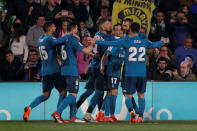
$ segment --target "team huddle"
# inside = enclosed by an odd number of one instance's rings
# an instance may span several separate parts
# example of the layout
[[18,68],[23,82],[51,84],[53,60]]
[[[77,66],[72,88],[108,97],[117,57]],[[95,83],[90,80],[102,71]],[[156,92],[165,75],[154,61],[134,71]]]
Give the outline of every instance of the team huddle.
[[[166,43],[166,39],[164,38],[157,42],[150,42],[146,36],[142,33],[140,33],[140,26],[138,23],[134,23],[129,19],[124,19],[122,25],[118,24],[113,27],[114,33],[111,35],[112,29],[111,21],[107,19],[99,19],[97,23],[100,30],[96,33],[94,38],[87,37],[87,46],[83,46],[79,41],[79,37],[75,34],[79,31],[76,22],[69,22],[68,27],[68,34],[57,39],[53,37],[53,33],[55,32],[56,28],[53,22],[47,22],[44,26],[45,35],[41,36],[38,42],[40,54],[42,61],[42,82],[43,94],[39,96],[28,106],[24,110],[23,120],[28,121],[31,110],[41,103],[48,99],[54,86],[59,92],[59,98],[56,111],[51,115],[57,123],[79,122],[117,122],[115,115],[116,100],[118,93],[119,82],[121,82],[122,91],[125,98],[125,103],[130,114],[130,122],[135,123],[139,123],[143,122],[143,115],[145,107],[145,103],[144,94],[146,90],[146,52],[147,48],[156,48]],[[79,88],[79,83],[76,53],[78,51],[88,54],[92,57],[88,70],[88,79],[85,87],[86,91],[81,95],[78,101],[76,101],[77,95]],[[93,94],[86,112],[84,115],[83,120],[78,119],[76,116],[77,111],[83,103],[91,94]],[[61,116],[62,112],[70,105],[70,121],[64,120]],[[91,115],[97,104],[99,112],[97,116],[95,121]],[[132,95],[137,91],[138,97],[138,103],[137,105]],[[61,65],[58,64],[57,55],[61,55]],[[106,91],[106,95],[104,95]]]

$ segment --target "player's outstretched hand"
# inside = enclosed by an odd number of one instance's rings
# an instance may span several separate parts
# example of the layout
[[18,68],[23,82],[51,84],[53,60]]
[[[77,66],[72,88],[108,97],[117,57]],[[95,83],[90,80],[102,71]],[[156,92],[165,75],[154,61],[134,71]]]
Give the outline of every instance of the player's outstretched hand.
[[97,39],[98,41],[102,39],[100,37],[96,37],[94,38],[95,42]]
[[92,44],[90,45],[95,45],[95,40],[93,38],[89,37],[87,37],[87,42],[90,43]]
[[165,45],[167,43],[167,39],[163,37],[162,36],[161,41],[163,41]]
[[94,45],[95,44],[95,40],[93,38],[89,37],[87,39],[88,42]]
[[80,38],[77,34],[73,33],[73,36],[79,40],[80,42]]

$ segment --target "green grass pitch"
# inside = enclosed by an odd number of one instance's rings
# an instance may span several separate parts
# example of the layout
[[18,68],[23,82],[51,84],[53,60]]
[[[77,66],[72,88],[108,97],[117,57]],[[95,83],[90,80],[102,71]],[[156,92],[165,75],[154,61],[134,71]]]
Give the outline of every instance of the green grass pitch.
[[121,121],[117,123],[68,123],[60,124],[56,123],[53,121],[30,121],[26,123],[22,121],[0,121],[0,131],[106,131],[155,131],[197,131],[197,121],[145,121],[144,123],[138,124],[134,124],[128,122],[130,121]]

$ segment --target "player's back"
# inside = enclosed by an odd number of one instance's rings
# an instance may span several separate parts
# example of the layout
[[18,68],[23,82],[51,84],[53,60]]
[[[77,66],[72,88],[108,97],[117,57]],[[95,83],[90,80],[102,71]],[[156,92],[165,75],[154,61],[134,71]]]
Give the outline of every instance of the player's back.
[[121,73],[121,67],[123,63],[125,55],[125,51],[124,51],[123,47],[108,47],[108,50],[105,52],[108,52],[110,55],[107,62],[106,70],[106,74],[107,76],[120,77]]
[[126,37],[126,43],[124,45],[126,55],[125,59],[126,67],[126,76],[146,76],[146,50],[148,46],[148,43],[144,40],[143,40],[138,36],[131,37],[127,36]]
[[80,44],[78,40],[74,37],[69,38],[67,41],[66,41],[64,45],[61,46],[61,60],[62,58],[61,74],[64,76],[78,76],[77,59],[77,50],[80,51],[84,48],[85,48],[84,46]]
[[[104,41],[111,41],[115,40],[113,35],[109,34],[105,34],[101,32],[97,32],[94,37],[97,38],[97,37]],[[102,56],[105,52],[107,50],[108,46],[104,45],[97,45],[96,50],[97,51],[94,50],[95,53],[98,53]],[[99,68],[100,63],[100,59],[94,58],[92,58],[92,60],[90,64],[90,67],[94,67]]]
[[44,35],[39,38],[39,44],[38,42],[40,54],[42,62],[42,74],[43,76],[48,75],[50,75],[54,73],[60,72],[59,67],[57,60],[57,55],[56,48],[51,44],[51,40],[54,39],[52,36],[46,35]]

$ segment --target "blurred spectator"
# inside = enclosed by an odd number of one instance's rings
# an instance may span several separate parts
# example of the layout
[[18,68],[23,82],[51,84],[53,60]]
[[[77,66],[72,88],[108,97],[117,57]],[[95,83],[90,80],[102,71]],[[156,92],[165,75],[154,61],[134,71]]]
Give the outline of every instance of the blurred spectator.
[[[84,52],[77,52],[77,61],[79,76],[80,80],[86,80],[87,78],[87,72],[90,60],[91,60],[91,56],[88,55],[83,53]],[[87,36],[83,37],[82,46],[83,44],[86,48],[88,46],[87,37],[85,37]]]
[[196,77],[197,75],[197,67],[192,66],[194,65],[193,57],[190,55],[186,55],[184,59],[184,60],[189,62],[191,70],[191,72],[195,74]]
[[[7,42],[7,37],[8,37],[6,33],[4,31],[2,26],[3,26],[1,22],[0,25],[0,60],[1,62],[4,56],[4,51],[7,47],[6,48],[7,44],[6,46]],[[1,64],[1,63],[0,62],[0,64]]]
[[21,68],[19,69],[19,73],[22,77],[23,75],[23,80],[28,81],[40,81],[41,79],[41,61],[39,59],[37,50],[36,50],[33,49],[29,51],[29,58],[28,62],[27,62],[21,66]]
[[35,0],[23,0],[20,2],[15,3],[17,4],[9,4],[11,5],[8,9],[8,18],[9,20],[10,16],[11,16],[15,15],[18,18],[22,20],[22,23],[24,23],[24,26],[27,30],[29,26],[29,25],[33,25],[35,23],[35,19],[34,16],[35,16],[39,13],[41,12],[41,6],[38,4],[33,1]]
[[47,2],[44,7],[44,12],[46,21],[52,21],[56,19],[62,18],[62,14],[61,13],[60,8],[54,0],[47,0]]
[[85,26],[90,32],[92,37],[96,31],[96,21],[99,15],[98,14],[96,10],[96,6],[93,1],[94,0],[82,0],[82,2],[85,6],[87,11],[88,11],[89,16],[87,21],[85,21]]
[[68,34],[67,28],[69,23],[69,20],[67,19],[63,19],[62,21],[62,25],[60,31],[58,33],[57,37],[61,37],[67,34]]
[[172,71],[167,68],[168,62],[168,60],[166,58],[162,57],[161,56],[158,60],[157,64],[157,68],[154,69],[152,75],[152,80],[165,81],[173,80],[172,79]]
[[180,1],[180,5],[184,5],[188,6],[188,7],[192,5],[194,0],[178,0]]
[[79,34],[80,38],[83,38],[85,36],[90,36],[90,32],[85,28],[85,23],[86,22],[82,21],[80,22],[79,23]]
[[178,10],[180,5],[179,0],[160,0],[159,7],[158,5],[158,10],[160,10],[164,12],[164,14],[170,13],[170,12]]
[[97,19],[105,18],[103,19],[110,19],[111,20],[112,19],[110,13],[109,8],[105,6],[103,7],[102,7],[100,12],[101,16]]
[[193,43],[193,39],[190,37],[186,37],[184,41],[184,46],[179,47],[175,50],[174,55],[175,53],[175,61],[177,65],[181,65],[180,64],[185,57],[187,55],[191,55],[193,57],[194,63],[194,67],[197,67],[197,50],[194,48],[192,48]]
[[[98,13],[99,12],[101,12],[102,7],[108,7],[110,14],[112,12],[113,4],[115,0],[96,0],[96,5]],[[101,15],[101,14],[100,13],[100,15]]]
[[193,0],[194,2],[189,8],[191,14],[197,14],[197,0]]
[[182,61],[180,66],[180,70],[179,73],[176,69],[173,73],[174,77],[174,80],[188,80],[189,81],[196,80],[196,78],[195,74],[194,74],[190,71],[191,69],[190,70],[190,65],[188,61]]
[[152,41],[158,41],[162,38],[160,37],[164,37],[168,39],[169,41],[168,35],[167,26],[164,20],[165,18],[165,16],[163,12],[162,11],[158,11],[156,14],[155,22],[154,20],[151,25],[151,30],[149,35],[149,39]]
[[27,36],[23,35],[23,29],[21,24],[17,23],[16,22],[13,26],[13,39],[10,39],[9,45],[9,49],[13,52],[14,56],[18,57],[24,64],[27,60],[28,54],[28,48],[26,42],[26,37]]
[[188,21],[188,19],[183,12],[178,12],[174,17],[173,15],[171,19],[170,20],[170,28],[169,32],[171,36],[170,40],[173,45],[170,46],[172,46],[172,50],[176,49],[178,47],[183,45],[183,43],[184,39],[188,36],[191,36],[193,27]]
[[180,11],[184,13],[187,18],[189,14],[189,7],[186,5],[182,5],[180,9]]
[[13,81],[20,80],[20,77],[18,77],[18,71],[22,64],[19,58],[15,57],[14,56],[12,52],[11,51],[7,51],[5,54],[5,57],[6,61],[4,65],[3,64],[2,77],[4,81]]
[[81,0],[72,0],[72,3],[68,5],[66,9],[69,11],[70,11],[74,14],[75,18],[75,20],[79,22],[80,21],[87,21],[89,17],[89,14],[84,4],[79,1]]
[[150,65],[151,70],[153,70],[157,68],[157,64],[159,59],[162,57],[166,59],[168,64],[167,63],[168,69],[173,70],[177,68],[177,66],[175,62],[175,57],[172,52],[171,52],[167,46],[163,46],[159,49],[155,48],[154,50],[153,48],[154,52],[152,56],[150,56],[150,60],[149,60],[151,64]]
[[29,29],[27,33],[27,37],[26,41],[28,46],[30,50],[32,49],[36,49],[38,52],[38,40],[40,37],[40,36],[44,35],[44,31],[43,28],[45,21],[45,17],[42,15],[38,16],[37,16],[36,20],[36,24]]

